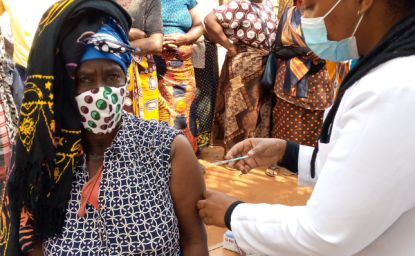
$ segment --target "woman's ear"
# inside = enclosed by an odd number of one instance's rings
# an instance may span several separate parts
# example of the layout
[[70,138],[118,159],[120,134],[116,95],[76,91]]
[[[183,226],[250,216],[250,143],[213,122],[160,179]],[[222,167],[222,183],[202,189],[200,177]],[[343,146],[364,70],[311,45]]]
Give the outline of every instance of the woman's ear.
[[360,0],[361,4],[360,2],[360,10],[358,10],[358,14],[360,15],[364,15],[373,5],[375,1],[376,0]]

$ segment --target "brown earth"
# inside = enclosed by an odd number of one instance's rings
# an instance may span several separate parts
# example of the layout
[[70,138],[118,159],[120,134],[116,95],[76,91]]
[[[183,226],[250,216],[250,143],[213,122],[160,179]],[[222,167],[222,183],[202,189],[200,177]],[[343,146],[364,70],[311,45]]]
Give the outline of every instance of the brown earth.
[[[270,177],[265,174],[265,167],[252,170],[248,175],[240,175],[239,171],[227,169],[225,166],[213,166],[210,164],[223,159],[223,148],[219,147],[209,147],[204,150],[198,161],[206,167],[206,171],[205,178],[207,189],[212,190],[219,191],[240,199],[245,202],[256,203],[282,204],[292,206],[305,205],[311,194],[313,188],[301,187],[297,187],[297,176],[282,168],[279,171],[278,177]],[[208,245],[210,246],[211,256],[218,256],[237,255],[221,249],[219,244],[223,242],[223,236],[226,231],[226,228],[219,228],[211,226],[206,226],[208,237]]]

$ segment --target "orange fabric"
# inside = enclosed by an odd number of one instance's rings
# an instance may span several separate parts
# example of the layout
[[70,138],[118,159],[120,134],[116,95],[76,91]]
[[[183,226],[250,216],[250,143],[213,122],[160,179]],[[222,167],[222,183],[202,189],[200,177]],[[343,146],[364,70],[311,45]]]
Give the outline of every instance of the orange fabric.
[[98,171],[93,178],[86,183],[83,187],[81,195],[81,203],[80,208],[77,216],[84,217],[85,213],[86,205],[88,202],[93,206],[100,212],[100,208],[98,204],[99,189],[102,176],[102,174],[103,166],[101,166]]

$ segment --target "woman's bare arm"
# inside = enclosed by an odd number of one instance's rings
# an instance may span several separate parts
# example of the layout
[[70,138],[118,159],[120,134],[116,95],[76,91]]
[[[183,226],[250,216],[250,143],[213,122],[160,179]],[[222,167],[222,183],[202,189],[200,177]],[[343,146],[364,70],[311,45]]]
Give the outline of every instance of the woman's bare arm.
[[179,135],[174,140],[172,146],[171,159],[171,180],[170,189],[174,205],[174,209],[179,221],[180,239],[180,243],[182,252],[182,256],[208,256],[207,235],[203,221],[199,218],[197,206],[197,202],[203,198],[203,194],[206,189],[201,167],[194,153],[185,136]]
[[[148,37],[140,38],[136,38],[130,37],[130,43],[131,45],[140,49],[140,52],[137,54],[143,56],[153,54],[157,54],[163,51],[163,34],[161,33],[156,33],[154,34],[153,34]],[[134,30],[139,30],[137,29],[131,29]]]
[[220,45],[229,50],[233,47],[233,45],[223,31],[222,27],[219,23],[214,13],[213,12],[206,16],[205,21],[204,19],[206,29],[210,36],[214,43],[220,44]]
[[45,255],[43,253],[43,244],[40,242],[36,244],[35,248],[31,251],[25,254],[25,256],[41,256]]

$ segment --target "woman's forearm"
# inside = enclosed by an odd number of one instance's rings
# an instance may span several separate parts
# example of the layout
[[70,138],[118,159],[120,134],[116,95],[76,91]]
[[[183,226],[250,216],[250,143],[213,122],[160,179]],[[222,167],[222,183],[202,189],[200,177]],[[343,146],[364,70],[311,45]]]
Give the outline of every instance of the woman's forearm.
[[156,54],[162,52],[163,46],[163,34],[159,33],[156,33],[147,38],[139,39],[130,42],[131,45],[140,49],[140,53],[138,53],[138,55],[145,56],[145,55]]
[[186,44],[191,44],[196,42],[203,34],[203,28],[202,24],[192,27],[188,32],[187,32],[185,36]]
[[219,23],[214,13],[210,13],[205,19],[205,26],[211,38],[215,43],[219,44],[225,48],[229,50],[232,46],[232,44],[226,36],[223,31],[222,27]]

